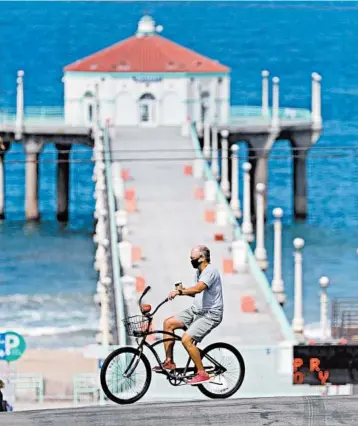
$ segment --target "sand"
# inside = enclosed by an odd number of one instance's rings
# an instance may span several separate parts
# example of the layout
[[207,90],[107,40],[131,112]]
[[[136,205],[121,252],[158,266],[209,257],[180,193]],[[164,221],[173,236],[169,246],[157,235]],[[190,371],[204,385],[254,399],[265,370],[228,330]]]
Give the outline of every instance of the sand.
[[[56,400],[64,400],[73,398],[73,379],[76,374],[85,373],[92,373],[99,372],[98,367],[98,361],[95,359],[89,359],[84,357],[81,350],[70,349],[59,350],[38,349],[34,350],[27,350],[19,360],[11,364],[18,374],[28,374],[33,373],[42,374],[44,378],[44,392],[45,400],[55,399]],[[2,371],[6,365],[2,365]]]

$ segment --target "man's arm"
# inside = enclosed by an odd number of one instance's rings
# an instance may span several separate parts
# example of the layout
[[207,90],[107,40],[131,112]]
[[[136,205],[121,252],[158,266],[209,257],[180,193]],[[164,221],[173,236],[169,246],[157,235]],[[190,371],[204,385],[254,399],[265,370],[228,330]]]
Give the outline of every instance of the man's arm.
[[200,293],[206,289],[207,287],[207,286],[204,282],[200,281],[196,284],[196,285],[187,289],[183,289],[182,291],[182,295],[187,295],[189,296],[194,295]]
[[179,290],[175,290],[169,293],[168,298],[170,300],[174,299],[175,297],[179,295],[179,291],[180,289],[182,295],[194,296],[196,294],[200,293],[206,289],[207,285],[203,282],[199,281],[196,285],[187,289],[183,288],[184,287],[179,288]]

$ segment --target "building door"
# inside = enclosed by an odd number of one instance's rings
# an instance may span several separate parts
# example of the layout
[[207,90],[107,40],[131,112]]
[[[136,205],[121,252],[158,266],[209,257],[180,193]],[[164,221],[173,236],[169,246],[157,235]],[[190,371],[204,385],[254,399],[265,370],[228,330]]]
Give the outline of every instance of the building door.
[[153,95],[149,93],[147,93],[142,95],[139,99],[139,121],[141,125],[156,125],[156,101]]

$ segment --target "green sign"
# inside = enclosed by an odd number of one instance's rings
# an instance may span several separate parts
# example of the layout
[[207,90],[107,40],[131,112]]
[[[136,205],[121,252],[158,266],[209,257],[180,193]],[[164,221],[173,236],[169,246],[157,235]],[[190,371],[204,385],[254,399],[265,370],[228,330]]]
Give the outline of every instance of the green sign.
[[10,332],[0,333],[0,360],[9,362],[18,360],[23,354],[26,348],[26,344],[23,336],[19,335],[18,333],[9,331]]

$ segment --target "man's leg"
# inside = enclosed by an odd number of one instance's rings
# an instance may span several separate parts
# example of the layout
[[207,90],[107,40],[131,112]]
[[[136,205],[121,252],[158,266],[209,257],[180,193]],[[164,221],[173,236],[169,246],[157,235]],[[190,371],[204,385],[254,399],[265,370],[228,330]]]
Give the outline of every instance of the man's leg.
[[[183,329],[185,326],[183,322],[173,316],[168,318],[164,321],[164,331],[174,333],[174,330],[179,329]],[[166,357],[165,362],[174,362],[173,357],[173,348],[175,343],[175,339],[173,338],[171,339],[170,336],[164,334],[163,337],[165,339],[170,339],[164,342],[165,354]]]
[[197,347],[193,342],[194,342],[192,338],[186,333],[183,334],[182,341],[183,345],[187,351],[189,355],[193,361],[199,373],[200,372],[205,372],[202,362],[199,349]]

